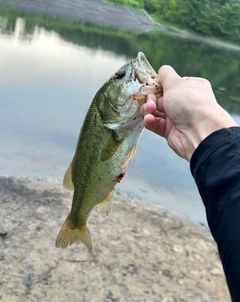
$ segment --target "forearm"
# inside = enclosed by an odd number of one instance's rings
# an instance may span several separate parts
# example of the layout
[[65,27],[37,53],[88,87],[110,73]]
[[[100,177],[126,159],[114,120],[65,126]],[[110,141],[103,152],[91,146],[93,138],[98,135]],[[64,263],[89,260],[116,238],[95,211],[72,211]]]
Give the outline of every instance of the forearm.
[[208,223],[212,234],[217,244],[229,288],[233,301],[240,301],[240,127],[219,130],[213,133],[204,140],[198,147],[194,153],[191,160],[191,171],[194,177],[206,209]]

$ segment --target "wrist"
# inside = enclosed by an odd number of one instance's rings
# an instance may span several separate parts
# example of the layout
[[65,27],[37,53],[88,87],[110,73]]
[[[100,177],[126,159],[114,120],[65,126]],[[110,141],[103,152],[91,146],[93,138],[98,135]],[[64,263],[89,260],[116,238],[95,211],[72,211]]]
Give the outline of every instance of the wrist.
[[218,109],[217,107],[215,111],[214,109],[214,114],[212,109],[206,112],[205,118],[203,118],[201,124],[200,122],[201,127],[199,130],[200,142],[207,137],[207,136],[216,131],[223,128],[228,128],[233,126],[237,126],[237,124],[227,111],[218,105]]
[[189,151],[187,155],[187,160],[190,161],[193,153],[202,141],[207,137],[214,132],[223,128],[227,128],[235,126],[239,126],[237,124],[231,116],[220,106],[214,110],[214,116],[212,110],[206,111],[204,115],[201,115],[201,119],[198,120],[198,122],[194,121],[193,123],[194,125],[192,128],[191,135],[189,135],[189,139],[190,145]]

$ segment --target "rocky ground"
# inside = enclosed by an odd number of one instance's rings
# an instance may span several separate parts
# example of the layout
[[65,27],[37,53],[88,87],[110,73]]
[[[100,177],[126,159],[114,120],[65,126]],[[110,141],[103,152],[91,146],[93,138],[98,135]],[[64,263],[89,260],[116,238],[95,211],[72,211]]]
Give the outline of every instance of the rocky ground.
[[116,195],[113,212],[108,219],[102,220],[94,210],[90,218],[89,225],[92,234],[93,244],[93,250],[90,254],[80,242],[66,249],[55,249],[55,241],[59,230],[69,211],[71,204],[71,193],[62,188],[62,184],[55,180],[0,177],[0,301],[8,302],[31,301],[49,301],[68,302],[94,301],[98,302],[113,301],[157,301],[172,302],[178,301],[205,302],[230,301],[225,281],[215,245],[207,228],[179,216],[175,216],[164,209],[123,195]]

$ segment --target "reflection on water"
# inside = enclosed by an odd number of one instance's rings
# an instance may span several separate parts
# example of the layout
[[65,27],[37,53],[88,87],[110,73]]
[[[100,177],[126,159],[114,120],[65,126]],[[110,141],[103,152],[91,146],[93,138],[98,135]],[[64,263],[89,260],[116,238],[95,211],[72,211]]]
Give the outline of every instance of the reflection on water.
[[2,125],[1,139],[5,142],[1,148],[1,155],[5,160],[1,160],[1,174],[51,176],[61,178],[66,165],[70,161],[82,121],[88,108],[89,103],[105,79],[127,61],[125,57],[117,57],[111,53],[101,51],[91,50],[85,47],[77,46],[61,40],[55,32],[48,32],[41,28],[36,29],[31,39],[21,39],[24,26],[24,21],[18,18],[13,35],[0,35],[0,53],[2,59],[0,65],[1,127]]
[[[18,18],[10,27],[6,18],[1,18],[0,23],[0,123],[1,129],[0,170],[2,175],[19,175],[43,177],[50,177],[61,179],[74,153],[80,127],[89,105],[94,95],[105,80],[131,57],[135,57],[138,50],[134,49],[125,53],[117,54],[107,48],[103,38],[101,47],[89,44],[68,42],[74,40],[72,34],[68,41],[66,32],[64,39],[55,31],[46,29],[35,25],[29,33],[25,20]],[[119,186],[118,190],[132,194],[149,201],[166,207],[181,214],[186,215],[197,221],[205,222],[205,213],[193,180],[189,171],[189,164],[175,155],[168,147],[166,141],[145,130],[140,142],[138,151],[125,177]],[[223,95],[230,99],[238,98],[228,92]],[[151,63],[151,55],[146,54]],[[189,75],[192,70],[188,65]],[[165,42],[169,41],[168,35]],[[239,120],[239,115],[234,116]],[[216,86],[221,85],[216,82]]]

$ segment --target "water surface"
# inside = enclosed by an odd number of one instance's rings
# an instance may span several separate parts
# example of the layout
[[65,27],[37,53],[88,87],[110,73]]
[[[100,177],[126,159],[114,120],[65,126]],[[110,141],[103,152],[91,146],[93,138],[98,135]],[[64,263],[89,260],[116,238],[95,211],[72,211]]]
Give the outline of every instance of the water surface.
[[[239,71],[240,57],[237,51],[216,47],[196,41],[156,31],[142,34],[135,33],[115,33],[108,28],[101,28],[83,24],[79,28],[79,23],[57,26],[48,21],[47,27],[34,20],[22,17],[10,18],[5,16],[0,19],[0,139],[0,175],[47,177],[57,178],[61,180],[73,156],[80,128],[89,105],[96,92],[107,78],[130,59],[135,58],[138,51],[143,51],[156,70],[163,64],[172,64],[181,75],[203,76],[211,80],[216,94],[222,106],[229,110],[236,120],[240,121],[239,93],[240,89]],[[205,222],[205,212],[187,162],[181,159],[170,150],[165,140],[145,130],[142,136],[137,153],[125,177],[117,187],[119,191],[134,195],[147,201],[160,205],[197,221]]]

